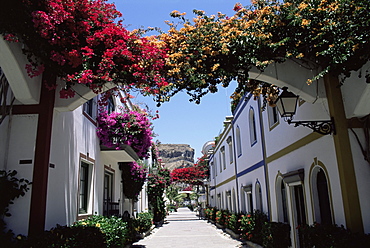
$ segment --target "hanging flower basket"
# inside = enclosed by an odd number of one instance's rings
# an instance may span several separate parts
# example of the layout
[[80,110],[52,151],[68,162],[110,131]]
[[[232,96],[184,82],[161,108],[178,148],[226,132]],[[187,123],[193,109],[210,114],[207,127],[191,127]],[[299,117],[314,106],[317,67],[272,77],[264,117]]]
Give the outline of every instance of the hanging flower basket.
[[151,124],[148,118],[145,113],[141,113],[136,111],[126,111],[122,113],[112,112],[110,115],[106,112],[101,112],[98,117],[97,120],[98,123],[97,134],[101,141],[103,145],[119,150],[122,143],[131,146],[134,151],[136,152],[140,159],[144,158],[148,158],[149,154],[149,150],[151,146],[152,135],[152,131]]
[[137,198],[139,194],[146,179],[146,171],[144,167],[136,162],[131,162],[129,163],[124,163],[120,166],[121,172],[122,170],[123,190],[124,193],[127,198],[137,200]]

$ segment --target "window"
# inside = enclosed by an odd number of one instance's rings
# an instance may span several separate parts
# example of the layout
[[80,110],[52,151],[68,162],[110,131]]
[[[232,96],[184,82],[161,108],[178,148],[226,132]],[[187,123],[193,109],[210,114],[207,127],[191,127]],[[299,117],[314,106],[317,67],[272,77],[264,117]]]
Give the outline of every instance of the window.
[[296,217],[297,221],[297,225],[302,225],[306,224],[305,201],[304,203],[303,185],[297,185],[293,187],[294,198],[295,204]]
[[255,120],[255,116],[253,108],[250,108],[249,113],[249,121],[250,137],[250,142],[252,146],[257,142],[256,124]]
[[233,163],[233,152],[232,143],[232,139],[230,135],[227,140],[229,151],[229,159],[230,163]]
[[333,224],[332,217],[332,213],[330,201],[329,188],[327,178],[324,170],[320,167],[316,167],[313,171],[313,180],[312,185],[313,189],[314,205],[315,221],[322,224]]
[[111,95],[108,99],[107,106],[107,112],[110,114],[111,113],[115,110],[115,106],[113,97]]
[[225,147],[224,146],[219,150],[221,150],[222,162],[224,170],[226,169],[226,164],[225,151]]
[[278,218],[279,222],[288,223],[288,218],[287,199],[287,187],[283,180],[283,179],[280,175],[277,179],[276,184],[276,192],[278,212]]
[[83,162],[81,162],[80,171],[79,200],[79,214],[84,214],[88,213],[89,196],[91,179],[90,178],[90,164]]
[[236,196],[235,189],[233,189],[232,192],[232,210],[235,214],[237,211],[237,207]]
[[237,152],[238,156],[241,156],[242,154],[242,149],[241,138],[240,129],[238,125],[236,128],[236,140]]
[[282,222],[287,223],[288,223],[288,219],[287,204],[286,189],[285,184],[283,180],[281,180],[281,200],[280,198],[281,202],[282,220]]
[[278,114],[277,107],[275,107],[267,106],[267,110],[269,123],[270,130],[274,128],[279,122],[279,118]]
[[90,117],[94,120],[96,119],[97,115],[97,105],[96,98],[93,98],[89,100],[83,105],[83,110],[84,114],[85,114],[89,117]]
[[111,203],[113,202],[113,174],[109,172],[105,171],[104,176],[104,180],[103,199],[104,199],[103,214],[105,216],[109,216],[111,215],[112,205]]
[[210,171],[211,175],[210,174],[210,178],[213,178],[214,180],[215,176],[214,162],[211,162],[210,165],[210,169],[211,167]]
[[220,174],[222,171],[222,156],[220,151],[219,155],[219,159],[220,169]]
[[253,210],[253,206],[252,189],[252,185],[247,185],[249,186],[244,186],[243,189],[245,194],[245,198],[246,212],[252,212]]
[[262,202],[262,193],[261,186],[259,182],[257,182],[256,185],[256,209],[262,212],[263,211]]
[[[305,225],[307,223],[306,218],[306,211],[304,191],[303,183],[304,181],[304,169],[297,169],[299,170],[289,172],[282,175],[286,190],[288,196],[290,196],[290,200],[289,205],[292,207],[288,210],[290,218],[289,219],[289,223],[291,227],[296,227],[301,225]],[[292,229],[294,238],[295,246],[293,247],[302,247],[302,240],[300,236],[301,234],[298,229]]]
[[214,175],[217,176],[217,164],[216,157],[214,157],[214,173],[215,171]]
[[325,174],[323,170],[320,170],[317,175],[317,187],[319,204],[320,212],[321,224],[332,224],[332,217],[329,197],[328,190],[328,185],[327,180]]
[[227,206],[225,206],[227,210],[231,211],[231,192],[229,189],[227,192],[226,190],[225,197],[225,205]]

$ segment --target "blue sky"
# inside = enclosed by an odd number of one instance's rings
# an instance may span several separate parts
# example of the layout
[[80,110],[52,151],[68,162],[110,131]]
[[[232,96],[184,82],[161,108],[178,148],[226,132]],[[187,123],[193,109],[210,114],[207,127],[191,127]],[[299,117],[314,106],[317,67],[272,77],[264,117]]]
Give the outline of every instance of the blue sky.
[[[195,149],[195,160],[201,156],[201,151],[202,147],[207,141],[212,140],[222,131],[225,117],[231,115],[230,106],[230,95],[234,92],[235,84],[225,88],[220,87],[218,93],[214,94],[209,94],[202,98],[201,104],[197,105],[193,102],[189,102],[189,96],[184,93],[179,93],[168,102],[157,108],[155,102],[149,97],[140,97],[139,95],[135,101],[147,104],[154,113],[158,109],[160,118],[153,121],[154,131],[158,136],[154,138],[165,144],[188,144]],[[182,12],[186,12],[188,17],[192,17],[192,9],[204,10],[209,15],[221,12],[230,16],[234,13],[233,8],[237,0],[113,0],[108,1],[113,2],[119,11],[123,14],[124,24],[128,30],[150,27],[159,27],[166,32],[167,26],[164,21],[169,20],[173,20],[168,14],[174,10]],[[238,1],[245,5],[250,1]]]

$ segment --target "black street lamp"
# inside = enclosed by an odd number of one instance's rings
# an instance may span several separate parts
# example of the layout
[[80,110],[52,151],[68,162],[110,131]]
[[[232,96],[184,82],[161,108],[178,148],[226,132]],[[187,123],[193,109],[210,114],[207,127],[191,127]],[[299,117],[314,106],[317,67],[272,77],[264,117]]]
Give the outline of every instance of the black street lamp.
[[275,103],[282,118],[288,118],[292,119],[296,112],[296,108],[299,97],[299,96],[287,91],[287,87],[283,87],[282,89],[283,91],[282,92],[277,99]]
[[315,132],[325,135],[335,133],[334,119],[321,121],[292,121],[294,114],[295,116],[297,104],[299,97],[291,92],[287,92],[287,87],[283,87],[282,92],[277,99],[275,103],[282,118],[290,124],[294,124],[295,127],[302,125],[311,129]]

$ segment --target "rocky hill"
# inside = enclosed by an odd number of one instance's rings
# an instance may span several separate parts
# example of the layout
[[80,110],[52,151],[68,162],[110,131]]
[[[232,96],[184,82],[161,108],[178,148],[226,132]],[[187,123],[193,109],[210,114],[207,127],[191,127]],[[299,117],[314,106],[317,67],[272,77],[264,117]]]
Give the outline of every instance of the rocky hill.
[[190,145],[184,144],[159,144],[158,146],[159,156],[162,160],[162,162],[165,166],[167,169],[172,170],[179,167],[186,167],[193,166],[194,164],[194,157],[195,153],[193,148],[190,147]]

